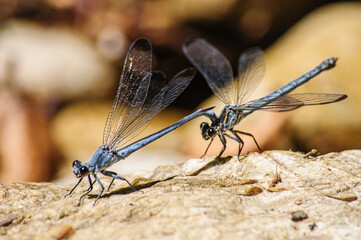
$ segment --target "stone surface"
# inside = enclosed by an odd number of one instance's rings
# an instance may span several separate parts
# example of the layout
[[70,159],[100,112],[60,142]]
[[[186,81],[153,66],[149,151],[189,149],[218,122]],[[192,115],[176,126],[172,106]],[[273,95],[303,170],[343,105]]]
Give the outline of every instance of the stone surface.
[[[192,159],[180,165],[162,166],[151,172],[126,176],[140,191],[134,192],[124,183],[116,181],[110,190],[103,195],[93,208],[94,201],[99,191],[99,185],[78,206],[78,200],[82,193],[88,186],[83,182],[71,197],[62,198],[73,186],[63,186],[46,183],[15,183],[7,185],[0,185],[0,239],[176,239],[311,239],[358,239],[361,235],[360,205],[361,157],[361,150],[352,150],[343,152],[318,156],[316,151],[306,154],[283,151],[274,151],[248,154],[239,160],[235,157],[217,160],[213,158],[199,159]],[[298,211],[303,212],[298,222],[291,220]],[[101,178],[107,188],[110,179]]]

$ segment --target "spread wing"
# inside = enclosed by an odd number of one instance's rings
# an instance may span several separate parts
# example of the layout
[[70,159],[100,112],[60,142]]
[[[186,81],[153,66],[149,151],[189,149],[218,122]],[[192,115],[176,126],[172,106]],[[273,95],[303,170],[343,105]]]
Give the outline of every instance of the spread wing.
[[[281,112],[290,111],[304,106],[319,105],[327,104],[337,102],[347,98],[347,95],[341,94],[319,93],[298,93],[294,94],[288,94],[283,96],[267,105],[257,108],[257,106],[252,106],[258,110],[264,110],[277,112]],[[258,100],[255,100],[250,102],[243,105],[242,109],[247,110],[247,105]]]
[[225,56],[217,49],[205,40],[200,38],[193,38],[187,40],[183,45],[183,51],[185,55],[188,59],[198,70],[203,76],[206,80],[209,86],[217,97],[226,104],[231,102],[231,97],[232,91],[233,73],[232,68],[229,62]]

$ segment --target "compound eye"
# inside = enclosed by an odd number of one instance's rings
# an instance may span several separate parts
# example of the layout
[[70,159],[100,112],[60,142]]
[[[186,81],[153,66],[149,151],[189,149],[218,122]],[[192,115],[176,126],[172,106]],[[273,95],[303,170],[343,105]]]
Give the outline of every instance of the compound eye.
[[87,173],[88,171],[88,169],[84,166],[83,165],[80,169],[81,174]]
[[208,136],[213,137],[215,136],[216,132],[214,128],[209,128],[207,132]]
[[203,132],[204,130],[209,128],[209,124],[205,122],[203,122],[200,124],[200,128]]
[[81,164],[82,163],[78,160],[75,160],[72,164],[73,169],[74,167],[75,166],[80,166]]

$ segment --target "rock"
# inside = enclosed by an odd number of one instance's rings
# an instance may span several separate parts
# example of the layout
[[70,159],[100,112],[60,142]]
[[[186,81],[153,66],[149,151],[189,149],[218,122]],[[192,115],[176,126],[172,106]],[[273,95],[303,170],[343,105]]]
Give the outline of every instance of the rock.
[[308,218],[307,214],[302,210],[297,210],[299,211],[292,212],[292,221],[296,221],[295,222],[301,221]]
[[0,84],[6,79],[7,67],[10,63],[14,66],[13,71],[13,83],[20,90],[36,98],[44,100],[63,100],[78,99],[82,97],[91,98],[107,95],[113,85],[115,78],[115,68],[106,59],[96,52],[95,48],[91,42],[85,39],[74,31],[64,27],[43,27],[34,23],[19,21],[13,21],[5,23],[0,30]]
[[[341,102],[323,106],[306,107],[287,113],[257,112],[249,116],[238,125],[236,129],[250,133],[254,135],[262,150],[273,149],[291,149],[306,151],[316,148],[322,153],[357,148],[361,148],[361,108],[358,106],[361,100],[361,84],[359,80],[361,76],[361,69],[358,65],[361,57],[361,30],[361,3],[339,3],[326,6],[314,11],[299,22],[272,46],[265,51],[267,67],[265,77],[253,96],[250,100],[262,97],[311,70],[324,60],[330,57],[338,57],[337,66],[329,71],[324,72],[296,90],[294,92],[307,92],[340,93],[349,95],[348,99]],[[203,117],[201,120],[193,121],[186,126],[184,136],[185,140],[184,151],[191,156],[201,156],[210,142],[202,141],[199,125],[202,121],[210,121]],[[219,114],[224,105],[220,100],[213,96],[200,105],[200,109],[212,106],[217,106],[215,112]],[[245,143],[243,153],[258,151],[253,139],[247,136],[241,136]],[[238,150],[238,143],[228,139],[225,155],[236,155]],[[216,138],[208,152],[208,156],[218,155],[222,147],[220,140]],[[198,131],[199,136],[195,137],[194,133]]]
[[236,0],[227,0],[223,1],[217,0],[212,1],[202,0],[198,1],[186,0],[180,1],[175,1],[168,6],[172,7],[168,10],[172,11],[173,15],[180,19],[196,21],[197,20],[209,20],[207,21],[215,20],[219,20],[223,18],[229,14],[236,4]]
[[[278,239],[286,236],[293,239],[319,239],[344,238],[357,239],[361,232],[359,227],[361,164],[361,149],[312,157],[296,152],[276,151],[250,154],[241,158],[222,158],[220,162],[214,158],[192,159],[180,165],[162,166],[148,173],[146,179],[144,174],[126,176],[140,191],[134,192],[123,182],[115,181],[110,191],[105,193],[93,208],[94,201],[100,189],[96,183],[94,191],[78,205],[79,198],[88,185],[85,180],[71,196],[62,198],[74,185],[64,186],[46,183],[15,183],[7,185],[0,185],[0,221],[9,223],[0,227],[0,237],[15,239],[45,239],[66,237],[72,239],[168,239],[172,238],[189,239],[264,239],[273,238]],[[291,221],[291,214],[302,209],[309,216],[298,222]],[[274,186],[284,189],[280,191],[268,191],[269,187],[274,178],[276,171],[282,180]],[[338,197],[341,192],[354,199],[350,201]],[[107,188],[110,179],[100,178]]]
[[14,181],[49,181],[54,173],[57,165],[56,161],[57,153],[54,144],[50,138],[50,133],[49,124],[47,119],[42,112],[40,105],[30,98],[16,91],[5,88],[0,89],[0,147],[0,183],[10,183]]

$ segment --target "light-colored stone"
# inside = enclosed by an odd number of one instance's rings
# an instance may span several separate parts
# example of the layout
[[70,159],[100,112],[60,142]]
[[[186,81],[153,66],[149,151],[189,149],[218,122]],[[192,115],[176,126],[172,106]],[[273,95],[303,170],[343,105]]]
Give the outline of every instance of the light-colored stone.
[[[93,193],[85,198],[81,204],[77,204],[80,196],[88,186],[86,182],[82,183],[71,197],[62,198],[72,186],[67,187],[51,184],[17,183],[6,185],[0,185],[0,222],[15,218],[9,225],[0,227],[0,239],[45,239],[66,237],[70,239],[240,239],[358,239],[361,235],[360,213],[361,150],[339,152],[316,157],[295,152],[277,151],[250,154],[241,158],[223,158],[217,161],[213,158],[199,159],[192,159],[180,165],[160,167],[149,174],[149,179],[135,176],[126,176],[140,191],[134,192],[124,183],[116,181],[109,192],[105,193],[93,208],[94,201],[100,189],[96,183]],[[309,218],[296,222],[292,221],[292,213],[302,210]],[[101,178],[107,188],[110,179]],[[277,175],[282,182],[273,181]],[[277,192],[269,186],[273,182]]]
[[57,163],[57,150],[50,136],[49,125],[45,115],[41,112],[39,104],[32,99],[12,89],[2,88],[0,91],[0,177],[0,183],[10,183],[16,181],[49,181]]
[[99,54],[91,42],[71,29],[64,27],[44,27],[35,23],[23,21],[11,21],[2,25],[0,31],[0,84],[5,84],[3,83],[8,77],[8,73],[12,76],[11,83],[22,91],[36,98],[44,100],[65,100],[78,99],[82,97],[91,98],[107,95],[116,79],[115,70],[114,66],[104,57]]

